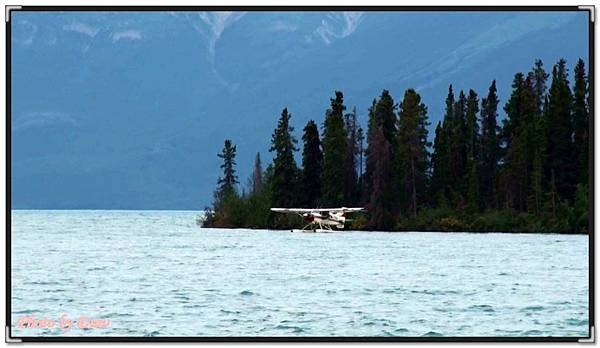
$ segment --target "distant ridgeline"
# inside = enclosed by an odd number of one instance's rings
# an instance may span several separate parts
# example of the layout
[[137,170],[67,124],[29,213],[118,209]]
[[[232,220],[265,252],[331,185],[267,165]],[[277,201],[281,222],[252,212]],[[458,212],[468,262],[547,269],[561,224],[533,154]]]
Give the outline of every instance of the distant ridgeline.
[[502,231],[588,233],[589,98],[588,83],[584,62],[580,58],[574,69],[574,85],[570,87],[566,62],[562,59],[552,68],[551,81],[538,59],[529,73],[514,75],[511,97],[503,106],[508,117],[498,126],[497,113],[499,104],[495,81],[492,81],[486,96],[480,98],[474,90],[455,94],[450,84],[443,120],[436,125],[433,145],[428,140],[428,122],[427,109],[415,89],[408,89],[398,104],[386,90],[371,104],[366,134],[357,123],[356,109],[346,113],[342,92],[336,91],[326,112],[321,136],[316,122],[310,120],[303,129],[302,165],[298,168],[293,153],[299,151],[287,107],[283,110],[273,134],[270,149],[276,156],[263,172],[259,152],[256,156],[253,174],[240,194],[235,168],[236,146],[228,139],[220,155],[223,173],[218,182],[213,205],[203,222],[204,227],[286,228],[299,226],[299,217],[271,214],[270,207],[322,207],[365,206],[368,210],[347,225],[351,229],[398,231]]

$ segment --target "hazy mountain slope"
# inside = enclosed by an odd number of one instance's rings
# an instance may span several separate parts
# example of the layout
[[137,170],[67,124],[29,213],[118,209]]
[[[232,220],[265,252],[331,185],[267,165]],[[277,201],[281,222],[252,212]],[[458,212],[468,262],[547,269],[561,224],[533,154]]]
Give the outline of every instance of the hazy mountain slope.
[[484,94],[492,78],[497,78],[501,100],[506,100],[514,72],[528,70],[537,56],[543,59],[548,69],[560,56],[572,63],[587,50],[586,14],[536,13],[323,13],[187,13],[16,13],[13,17],[12,203],[14,208],[95,208],[196,209],[210,203],[219,172],[217,155],[226,136],[237,144],[240,181],[245,184],[256,151],[261,151],[266,163],[271,132],[283,107],[289,106],[298,139],[305,122],[312,117],[320,123],[335,88],[343,90],[349,107],[356,105],[364,123],[369,102],[386,87],[398,101],[407,87],[417,88],[427,103],[432,124],[441,118],[448,83]]

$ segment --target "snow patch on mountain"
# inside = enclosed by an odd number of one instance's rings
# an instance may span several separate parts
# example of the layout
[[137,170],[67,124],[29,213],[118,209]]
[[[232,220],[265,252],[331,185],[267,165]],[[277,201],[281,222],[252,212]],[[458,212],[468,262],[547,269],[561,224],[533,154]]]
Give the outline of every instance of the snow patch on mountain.
[[63,25],[63,30],[76,32],[94,38],[100,29],[82,22],[73,22],[68,25]]
[[275,21],[274,21],[269,29],[270,31],[281,32],[293,32],[297,30],[298,26],[295,24],[279,20]]
[[128,29],[130,30],[119,31],[112,34],[112,42],[116,42],[120,40],[141,40],[142,38],[142,32],[139,30]]
[[352,34],[358,27],[364,16],[364,12],[343,12],[339,13],[329,13],[326,18],[322,20],[320,25],[315,30],[315,35],[321,39],[324,43],[329,44],[336,39],[344,38]]
[[193,13],[186,17],[191,23],[195,30],[197,31],[206,38],[210,57],[214,60],[216,47],[217,42],[226,28],[237,21],[244,16],[247,12],[201,12],[196,14],[196,19]]

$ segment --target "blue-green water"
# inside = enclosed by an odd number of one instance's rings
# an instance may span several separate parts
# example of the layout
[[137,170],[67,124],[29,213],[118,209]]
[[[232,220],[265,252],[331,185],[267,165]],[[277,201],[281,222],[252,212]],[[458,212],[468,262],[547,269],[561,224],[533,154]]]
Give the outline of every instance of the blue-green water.
[[[282,231],[219,229],[202,229],[195,225],[195,212],[87,211],[12,211],[12,323],[14,336],[59,335],[176,336],[412,336],[435,335],[458,336],[588,336],[588,237],[580,235],[345,232],[329,234],[302,234]],[[80,316],[110,319],[110,327],[86,329],[74,328],[67,333],[57,327],[49,329],[14,328],[21,316],[57,319],[64,313],[72,320]]]

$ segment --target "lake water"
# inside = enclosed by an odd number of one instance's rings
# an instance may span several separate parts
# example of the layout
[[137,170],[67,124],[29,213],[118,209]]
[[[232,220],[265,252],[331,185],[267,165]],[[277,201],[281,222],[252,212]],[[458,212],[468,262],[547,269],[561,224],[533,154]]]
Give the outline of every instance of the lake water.
[[[344,232],[329,234],[299,234],[286,231],[202,229],[195,225],[195,212],[89,211],[12,211],[12,323],[14,336],[56,335],[169,336],[421,336],[434,335],[457,336],[588,336],[588,237],[580,235]],[[71,320],[81,316],[110,319],[110,325],[105,328],[74,328],[67,333],[61,328],[15,328],[18,319],[24,316],[57,320],[64,314]]]

